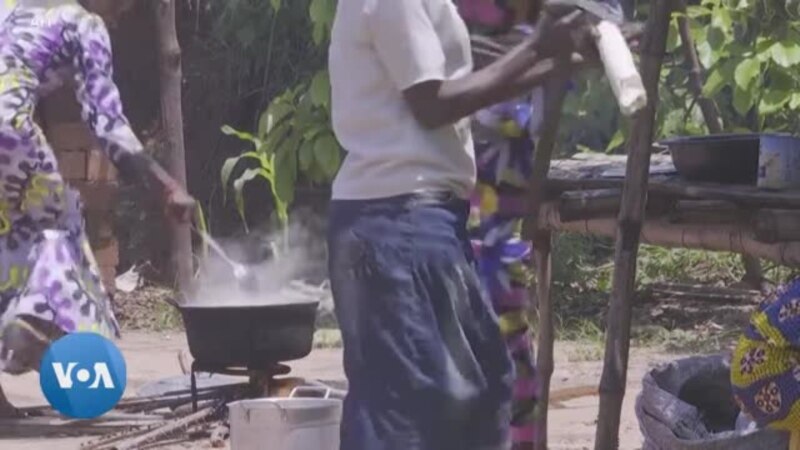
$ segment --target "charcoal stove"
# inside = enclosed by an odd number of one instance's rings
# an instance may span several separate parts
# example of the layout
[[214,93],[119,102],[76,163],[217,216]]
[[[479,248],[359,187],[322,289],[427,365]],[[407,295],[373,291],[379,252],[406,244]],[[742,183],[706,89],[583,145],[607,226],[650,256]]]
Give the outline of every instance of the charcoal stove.
[[204,373],[233,376],[249,377],[249,388],[246,395],[251,398],[256,398],[270,395],[269,391],[274,383],[276,376],[281,376],[288,375],[291,370],[289,366],[279,363],[266,364],[260,367],[234,367],[211,363],[205,363],[196,360],[192,362],[190,377],[190,387],[192,403],[192,408],[194,412],[198,412],[198,400],[197,373]]

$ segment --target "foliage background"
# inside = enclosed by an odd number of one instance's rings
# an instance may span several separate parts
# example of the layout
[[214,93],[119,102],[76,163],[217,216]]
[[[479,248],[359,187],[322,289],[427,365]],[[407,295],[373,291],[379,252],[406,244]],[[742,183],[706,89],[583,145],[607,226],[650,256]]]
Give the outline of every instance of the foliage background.
[[[330,90],[326,69],[326,50],[336,0],[190,0],[179,3],[179,28],[184,57],[185,93],[184,99],[190,191],[201,200],[213,233],[230,237],[267,226],[283,201],[291,217],[303,217],[303,208],[324,217],[328,185],[341,160],[342,152],[330,129]],[[704,92],[718,104],[726,132],[765,131],[799,133],[797,116],[800,105],[800,0],[690,0],[687,14],[693,37],[707,76]],[[574,90],[567,99],[557,156],[566,157],[579,152],[622,152],[628,125],[619,115],[611,90],[600,72],[577,75]],[[556,248],[556,273],[559,297],[568,300],[605,299],[610,271],[611,245],[605,240],[567,236],[559,238]],[[661,85],[657,137],[707,133],[698,107],[688,88],[689,71],[681,49],[676,16],[673,20]],[[640,270],[642,282],[663,279],[731,284],[742,274],[736,256],[644,247]],[[633,0],[633,19],[644,21],[648,15],[649,0]],[[789,276],[789,272],[776,268],[768,273],[779,281]]]

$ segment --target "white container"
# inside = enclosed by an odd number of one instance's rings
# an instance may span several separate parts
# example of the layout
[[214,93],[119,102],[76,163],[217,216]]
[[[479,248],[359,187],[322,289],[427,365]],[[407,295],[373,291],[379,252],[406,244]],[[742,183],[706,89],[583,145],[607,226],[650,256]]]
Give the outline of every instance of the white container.
[[340,400],[324,398],[274,398],[237,401],[228,405],[229,414],[232,450],[339,450],[340,439],[339,432],[342,404]]
[[618,26],[608,21],[602,21],[596,25],[596,44],[608,78],[622,113],[627,116],[631,116],[648,105],[647,94],[630,50],[627,43]]
[[758,187],[764,189],[793,189],[800,188],[800,139],[787,135],[762,135],[760,141],[758,179]]

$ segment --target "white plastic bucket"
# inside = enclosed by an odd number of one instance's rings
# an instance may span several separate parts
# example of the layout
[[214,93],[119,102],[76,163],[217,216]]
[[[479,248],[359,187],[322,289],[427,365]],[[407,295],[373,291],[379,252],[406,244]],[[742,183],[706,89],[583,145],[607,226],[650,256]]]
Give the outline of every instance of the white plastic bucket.
[[340,439],[339,432],[342,404],[341,400],[325,398],[274,398],[237,401],[228,405],[229,414],[232,450],[339,450]]

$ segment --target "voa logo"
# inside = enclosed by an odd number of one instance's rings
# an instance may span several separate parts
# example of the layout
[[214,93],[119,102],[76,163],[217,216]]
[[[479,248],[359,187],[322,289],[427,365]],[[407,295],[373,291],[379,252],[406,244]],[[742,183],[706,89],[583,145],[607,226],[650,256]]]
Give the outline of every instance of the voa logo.
[[114,408],[121,399],[125,389],[127,373],[123,356],[113,342],[96,333],[73,333],[65,336],[51,345],[42,360],[40,368],[40,385],[45,396],[52,407],[64,415],[72,418],[89,419],[98,417]]
[[[107,364],[102,362],[94,363],[93,370],[82,368],[78,370],[75,375],[79,383],[88,383],[94,374],[94,380],[88,388],[93,389],[103,388],[106,389],[114,389],[114,383]],[[73,389],[74,383],[72,376],[78,364],[77,362],[69,362],[65,368],[63,363],[52,363],[52,368],[56,377],[59,387],[63,389]]]

